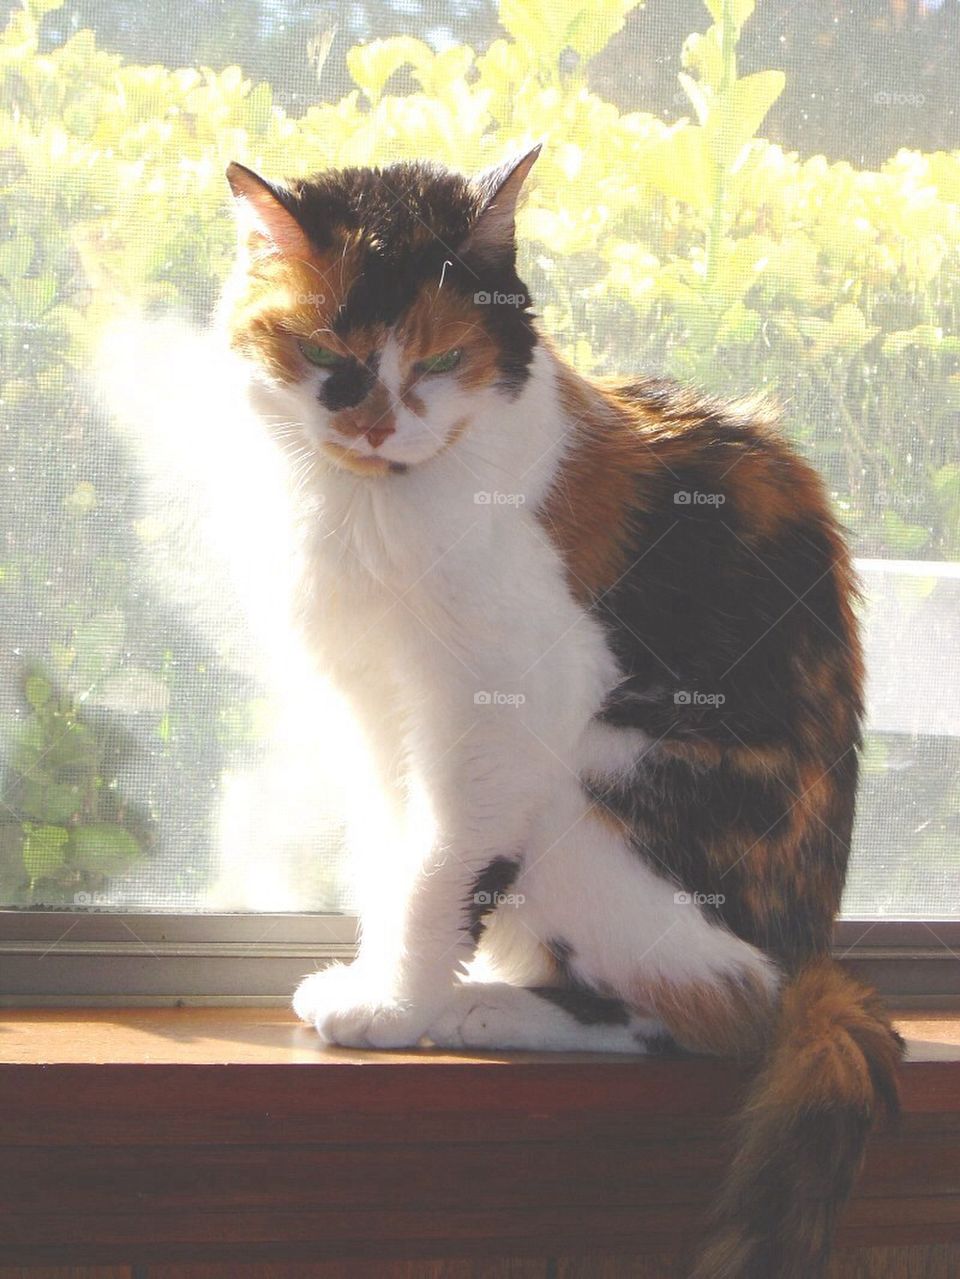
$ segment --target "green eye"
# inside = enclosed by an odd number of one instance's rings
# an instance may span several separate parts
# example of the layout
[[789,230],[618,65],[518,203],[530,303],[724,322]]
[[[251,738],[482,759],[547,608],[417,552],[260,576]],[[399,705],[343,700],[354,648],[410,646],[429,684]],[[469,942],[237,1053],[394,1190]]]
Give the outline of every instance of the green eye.
[[310,363],[322,368],[334,368],[344,363],[346,358],[329,349],[302,339],[298,339],[298,346],[302,354]]
[[421,361],[417,365],[418,370],[423,373],[436,374],[444,373],[453,369],[460,362],[462,351],[458,348],[454,348],[445,352]]

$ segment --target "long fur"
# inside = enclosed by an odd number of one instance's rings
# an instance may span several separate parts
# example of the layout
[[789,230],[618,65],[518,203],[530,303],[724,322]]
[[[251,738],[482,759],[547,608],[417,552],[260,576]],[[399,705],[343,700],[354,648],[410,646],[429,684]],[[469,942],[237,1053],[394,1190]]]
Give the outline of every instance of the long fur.
[[516,267],[515,206],[537,149],[473,181],[424,164],[346,170],[277,185],[235,165],[229,175],[240,213],[239,264],[221,310],[233,346],[251,369],[253,398],[296,472],[300,576],[294,611],[320,663],[351,703],[398,831],[369,882],[359,959],[307,977],[293,1006],[328,1042],[385,1049],[409,1044],[657,1052],[667,1047],[740,1058],[756,1078],[698,1279],[816,1279],[825,1265],[833,1221],[850,1188],[873,1119],[894,1108],[900,1045],[877,1001],[826,958],[846,871],[856,792],[863,676],[850,558],[818,477],[781,437],[774,412],[756,400],[727,405],[660,379],[593,380],[578,376],[541,335]]
[[712,1229],[692,1279],[817,1279],[825,1272],[838,1211],[849,1194],[860,1165],[867,1136],[877,1119],[894,1119],[898,1109],[897,1071],[902,1045],[875,993],[849,977],[839,966],[826,959],[806,967],[785,990],[772,1044],[738,1121],[737,1151],[713,1211]]

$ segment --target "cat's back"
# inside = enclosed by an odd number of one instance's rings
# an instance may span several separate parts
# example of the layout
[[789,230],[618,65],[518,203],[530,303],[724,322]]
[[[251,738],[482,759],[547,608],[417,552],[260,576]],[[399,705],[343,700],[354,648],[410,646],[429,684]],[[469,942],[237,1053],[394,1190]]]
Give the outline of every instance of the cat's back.
[[[712,581],[717,591],[729,590],[738,579],[756,582],[776,576],[797,600],[826,576],[844,599],[854,594],[849,551],[822,478],[785,436],[776,406],[760,395],[726,402],[667,379],[647,378],[604,385],[605,398],[616,407],[622,455],[617,462],[631,473],[630,501],[624,531],[632,542],[649,546],[659,536],[666,542],[661,555],[683,569],[683,581],[706,593]],[[837,621],[837,630],[845,633],[849,626]]]
[[661,378],[591,381],[565,374],[568,411],[578,422],[562,480],[544,507],[543,519],[570,566],[571,587],[604,627],[624,675],[621,702],[608,708],[615,721],[660,727],[660,719],[647,723],[651,702],[662,705],[663,728],[681,718],[695,737],[703,729],[732,741],[804,743],[818,758],[832,758],[858,740],[862,674],[851,559],[822,480],[782,434],[775,409],[759,398],[726,403]]

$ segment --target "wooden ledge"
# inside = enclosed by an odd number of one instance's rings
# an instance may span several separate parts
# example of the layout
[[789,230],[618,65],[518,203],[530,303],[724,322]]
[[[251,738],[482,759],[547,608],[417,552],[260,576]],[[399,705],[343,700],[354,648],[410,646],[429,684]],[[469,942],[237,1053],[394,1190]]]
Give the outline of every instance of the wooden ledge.
[[[8,1009],[0,1013],[0,1066],[83,1064],[106,1065],[276,1065],[309,1064],[314,1065],[401,1064],[514,1065],[518,1063],[602,1064],[625,1061],[623,1055],[502,1053],[478,1054],[431,1051],[385,1053],[323,1048],[313,1031],[298,1021],[291,1012],[279,1008],[165,1007],[161,1008],[76,1008]],[[960,1062],[960,1013],[908,1010],[897,1014],[897,1026],[909,1043],[909,1063],[944,1061]],[[669,1074],[703,1064],[712,1072],[722,1069],[718,1064],[689,1061],[669,1064]],[[650,1066],[659,1064],[639,1057],[625,1060]]]
[[[314,1260],[350,1258],[617,1253],[674,1253],[690,1246],[700,1214],[729,1157],[727,1121],[743,1091],[742,1073],[726,1062],[575,1055],[407,1053],[385,1054],[325,1049],[282,1009],[10,1010],[0,1025],[0,1264]],[[865,1172],[841,1229],[841,1245],[874,1246],[960,1242],[960,1017],[911,1012],[897,1020],[911,1047],[902,1077],[904,1112],[899,1130],[874,1139]]]

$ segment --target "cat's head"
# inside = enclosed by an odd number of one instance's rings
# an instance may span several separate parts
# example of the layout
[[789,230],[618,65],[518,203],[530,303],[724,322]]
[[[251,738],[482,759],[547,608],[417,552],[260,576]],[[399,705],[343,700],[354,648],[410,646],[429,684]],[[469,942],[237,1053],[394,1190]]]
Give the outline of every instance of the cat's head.
[[536,339],[526,288],[516,273],[515,214],[521,187],[540,150],[539,145],[521,157],[472,180],[426,163],[400,163],[381,169],[349,168],[282,183],[269,181],[236,163],[227,170],[240,221],[240,259],[224,304],[233,346],[256,365],[261,384],[275,391],[279,417],[296,419],[311,446],[341,468],[372,475],[405,470],[441,453],[469,429],[473,412],[492,395],[513,398],[527,379]]

